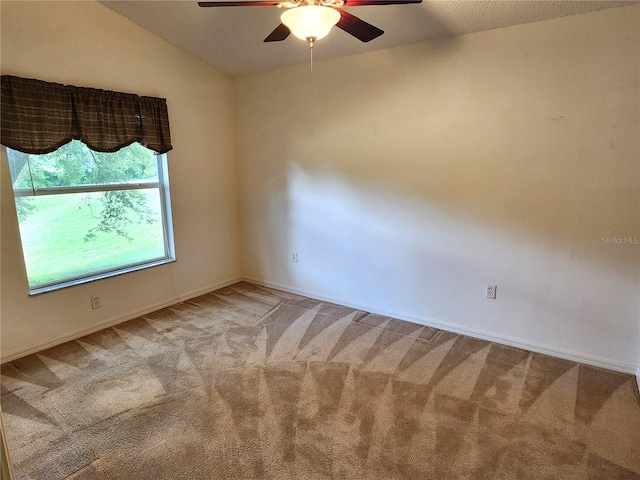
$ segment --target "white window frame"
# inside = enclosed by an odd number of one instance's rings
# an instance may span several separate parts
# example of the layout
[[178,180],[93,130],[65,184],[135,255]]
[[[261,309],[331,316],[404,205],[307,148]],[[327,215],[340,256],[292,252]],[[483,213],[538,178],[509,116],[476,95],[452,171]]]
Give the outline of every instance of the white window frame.
[[[165,256],[107,269],[95,271],[91,273],[67,278],[34,286],[29,285],[29,295],[31,296],[98,280],[169,263],[176,261],[169,184],[168,177],[167,154],[155,155],[158,172],[158,181],[152,181],[96,185],[81,185],[69,187],[49,187],[26,189],[14,189],[14,198],[65,194],[84,193],[148,189],[158,189],[160,197],[161,211],[161,219],[163,233]],[[23,252],[23,259],[26,268],[26,260]]]

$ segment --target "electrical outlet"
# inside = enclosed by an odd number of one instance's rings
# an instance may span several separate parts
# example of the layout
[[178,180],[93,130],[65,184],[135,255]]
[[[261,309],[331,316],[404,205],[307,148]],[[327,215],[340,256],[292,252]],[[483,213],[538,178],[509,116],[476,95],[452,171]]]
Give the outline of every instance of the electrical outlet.
[[97,309],[101,307],[102,306],[101,299],[99,296],[91,296],[91,303],[92,309]]
[[497,287],[496,285],[487,284],[486,289],[486,298],[491,299],[496,299],[496,295]]
[[293,252],[291,257],[291,261],[294,263],[298,263],[298,252]]

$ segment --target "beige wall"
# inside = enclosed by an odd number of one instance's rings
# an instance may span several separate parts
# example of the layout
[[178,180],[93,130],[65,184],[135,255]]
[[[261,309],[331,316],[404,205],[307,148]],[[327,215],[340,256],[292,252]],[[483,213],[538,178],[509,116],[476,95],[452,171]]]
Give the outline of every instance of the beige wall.
[[[237,174],[235,164],[233,86],[232,79],[168,44],[99,4],[91,2],[1,2],[1,73],[82,86],[87,86],[167,98],[174,149],[168,154],[177,259],[175,263],[29,298],[6,159],[3,148],[1,188],[2,215],[1,246],[1,307],[2,323],[1,342],[3,358],[94,327],[213,287],[239,277]],[[89,298],[93,293],[102,296],[103,307],[95,311],[90,308]]]
[[[514,27],[317,63],[311,75],[307,65],[242,77],[237,80],[237,111],[244,270],[249,277],[321,297],[519,345],[630,372],[637,370],[639,354],[640,245],[604,243],[603,237],[640,237],[639,60],[640,6],[628,7]],[[498,300],[484,299],[485,284],[498,284]],[[299,252],[299,263],[289,261],[293,251]]]

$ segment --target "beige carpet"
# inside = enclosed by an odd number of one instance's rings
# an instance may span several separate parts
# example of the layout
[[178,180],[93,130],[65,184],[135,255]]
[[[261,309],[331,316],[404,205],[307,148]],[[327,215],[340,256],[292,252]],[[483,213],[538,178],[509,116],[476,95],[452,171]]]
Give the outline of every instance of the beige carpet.
[[2,366],[2,408],[17,479],[53,480],[64,479],[305,479],[640,479],[640,401],[633,377],[247,284],[241,283]]

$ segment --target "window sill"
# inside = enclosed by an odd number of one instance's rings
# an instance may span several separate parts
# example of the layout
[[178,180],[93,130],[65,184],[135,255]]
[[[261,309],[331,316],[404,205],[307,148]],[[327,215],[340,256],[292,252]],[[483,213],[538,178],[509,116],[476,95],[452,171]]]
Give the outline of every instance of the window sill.
[[57,290],[108,278],[132,272],[154,267],[174,262],[177,260],[172,257],[149,261],[141,264],[132,265],[112,270],[97,273],[90,276],[85,276],[81,278],[69,279],[53,284],[38,286],[30,288],[29,295],[33,296]]

